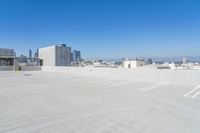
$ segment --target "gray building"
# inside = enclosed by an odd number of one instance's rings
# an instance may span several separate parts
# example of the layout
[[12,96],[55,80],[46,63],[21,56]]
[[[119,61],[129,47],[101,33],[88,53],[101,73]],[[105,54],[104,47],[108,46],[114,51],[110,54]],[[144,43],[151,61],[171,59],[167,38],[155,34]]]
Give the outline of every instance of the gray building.
[[15,59],[16,54],[15,53],[14,49],[10,49],[0,48],[0,70],[13,70],[14,69]]
[[76,63],[80,62],[81,60],[81,52],[77,50],[73,50],[73,62]]
[[71,64],[71,47],[67,47],[65,44],[58,44],[60,45],[55,45],[43,48],[40,48],[39,51],[39,57],[42,61],[42,65],[45,66],[70,66]]
[[148,60],[147,58],[146,64],[149,65],[147,64],[152,64],[153,62],[151,58],[149,58]]

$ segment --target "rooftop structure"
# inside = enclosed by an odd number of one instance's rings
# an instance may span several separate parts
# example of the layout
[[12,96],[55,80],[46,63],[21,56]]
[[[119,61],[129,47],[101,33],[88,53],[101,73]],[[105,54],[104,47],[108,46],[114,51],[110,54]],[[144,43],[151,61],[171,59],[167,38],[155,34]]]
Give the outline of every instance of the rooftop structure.
[[15,60],[15,70],[26,71],[34,71],[38,70],[37,71],[41,70],[41,63],[39,58],[32,58],[26,57],[20,56],[22,57],[16,57]]
[[18,70],[29,71],[41,70],[40,63],[40,59],[38,58],[30,58],[23,55],[22,55],[19,57],[14,56],[16,55],[13,49],[4,49],[0,48],[0,71],[13,71],[17,70],[18,72]]
[[145,65],[145,61],[144,60],[140,60],[136,59],[137,60],[124,60],[122,63],[122,67],[125,68],[135,68],[140,67]]
[[37,51],[39,51],[39,58],[42,59],[43,65],[46,66],[70,66],[71,64],[71,47],[68,47],[64,44],[58,44],[60,45],[55,45],[43,48],[41,48]]
[[14,49],[10,49],[0,48],[0,70],[13,70],[14,68],[14,64],[15,54]]
[[35,58],[23,57],[16,57],[16,64],[24,66],[40,66],[40,59],[39,58]]
[[15,54],[14,49],[10,49],[0,48],[0,58],[15,58],[16,55]]

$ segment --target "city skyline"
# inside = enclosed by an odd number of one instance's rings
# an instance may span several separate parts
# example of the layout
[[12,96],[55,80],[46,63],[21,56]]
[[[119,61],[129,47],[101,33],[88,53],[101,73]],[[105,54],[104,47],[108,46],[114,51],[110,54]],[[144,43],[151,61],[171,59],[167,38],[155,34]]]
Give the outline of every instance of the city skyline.
[[172,0],[166,1],[156,0],[150,1],[144,0],[140,1],[136,0],[132,1],[128,0],[111,0],[107,1],[103,0],[70,1],[59,0],[55,1],[23,0],[18,1],[12,0],[2,0],[0,3],[0,19],[2,20],[0,23],[0,46],[7,48],[14,48],[17,53],[28,55],[28,50],[31,49],[34,53],[37,48],[45,47],[53,44],[57,44],[63,42],[72,47],[81,51],[83,58],[110,58],[133,57],[173,57],[196,56],[200,56],[199,51],[200,47],[199,43],[200,27],[199,25],[200,21],[200,4],[199,0]]

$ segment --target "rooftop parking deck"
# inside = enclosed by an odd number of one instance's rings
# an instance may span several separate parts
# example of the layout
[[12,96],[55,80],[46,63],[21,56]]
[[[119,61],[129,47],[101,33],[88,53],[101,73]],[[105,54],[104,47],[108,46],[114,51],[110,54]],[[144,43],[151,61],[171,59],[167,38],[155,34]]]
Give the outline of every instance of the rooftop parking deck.
[[89,74],[79,75],[71,73],[43,72],[40,71],[36,72],[0,72],[0,132],[3,133],[83,133],[165,133],[200,133],[200,88],[199,84],[193,83],[189,84],[159,81],[150,81],[120,78],[120,76],[107,77]]

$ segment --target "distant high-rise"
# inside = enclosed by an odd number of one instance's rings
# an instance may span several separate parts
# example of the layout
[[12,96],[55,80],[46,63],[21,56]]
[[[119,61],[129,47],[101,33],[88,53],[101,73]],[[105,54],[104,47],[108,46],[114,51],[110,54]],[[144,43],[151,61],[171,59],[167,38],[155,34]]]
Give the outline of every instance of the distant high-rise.
[[187,64],[187,59],[185,58],[182,59],[182,64]]
[[29,53],[29,58],[32,58],[32,50],[30,48]]
[[77,50],[73,50],[73,62],[76,63],[81,61],[81,52]]
[[37,49],[34,55],[35,58],[38,58],[38,49]]
[[147,61],[147,64],[152,64],[153,62],[151,58],[150,57]]
[[71,53],[70,56],[70,61],[73,62],[73,53]]
[[42,63],[45,66],[70,66],[71,64],[71,47],[68,47],[64,44],[58,44],[60,45],[55,45],[43,48],[40,48],[39,51],[39,57],[42,61],[41,65]]
[[123,57],[122,60],[123,61],[127,61],[129,59],[127,57]]

